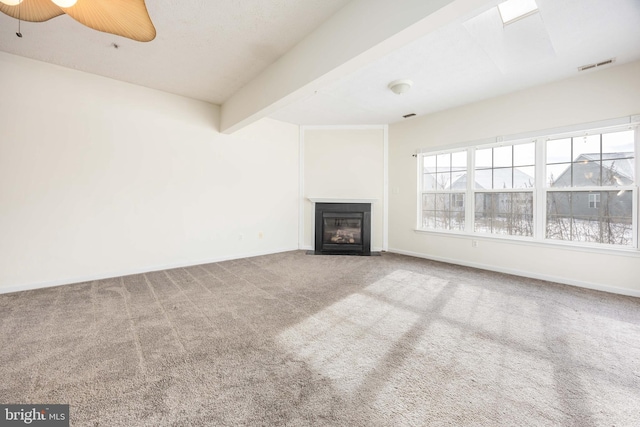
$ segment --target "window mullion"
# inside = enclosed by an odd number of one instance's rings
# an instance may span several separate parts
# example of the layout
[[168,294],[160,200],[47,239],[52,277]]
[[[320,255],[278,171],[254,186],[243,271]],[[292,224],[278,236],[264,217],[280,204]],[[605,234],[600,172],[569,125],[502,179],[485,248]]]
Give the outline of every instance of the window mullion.
[[635,127],[634,138],[634,150],[635,148],[634,157],[635,172],[634,181],[634,188],[633,192],[634,196],[632,201],[633,203],[633,211],[634,225],[635,229],[633,230],[634,246],[636,248],[640,248],[640,217],[638,184],[640,181],[640,128]]
[[421,153],[416,156],[417,158],[417,168],[419,172],[418,175],[417,190],[418,196],[417,211],[416,210],[417,217],[416,224],[418,229],[424,228],[423,207],[423,203],[425,191],[424,186],[424,155]]
[[474,188],[475,176],[475,150],[474,147],[467,149],[467,179],[465,213],[465,233],[473,233],[475,226],[474,222],[475,200]]
[[[638,205],[638,188],[637,186],[632,190],[633,196],[632,202],[633,204],[632,208],[633,216],[635,219],[633,226],[634,227],[633,232],[633,247],[638,249],[639,239],[639,232],[640,226],[638,225],[639,221],[638,220],[639,216]],[[636,158],[636,163],[640,166],[640,161]]]
[[534,204],[534,239],[541,240],[545,239],[547,203],[546,186],[546,138],[537,138],[536,143],[535,175]]

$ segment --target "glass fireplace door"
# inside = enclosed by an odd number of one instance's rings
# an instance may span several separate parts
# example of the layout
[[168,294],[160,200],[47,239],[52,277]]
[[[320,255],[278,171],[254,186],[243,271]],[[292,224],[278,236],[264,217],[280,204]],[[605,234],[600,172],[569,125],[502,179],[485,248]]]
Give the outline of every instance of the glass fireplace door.
[[328,244],[335,244],[342,245],[355,244],[360,245],[362,242],[362,215],[358,214],[332,214],[328,213],[323,216],[323,243]]

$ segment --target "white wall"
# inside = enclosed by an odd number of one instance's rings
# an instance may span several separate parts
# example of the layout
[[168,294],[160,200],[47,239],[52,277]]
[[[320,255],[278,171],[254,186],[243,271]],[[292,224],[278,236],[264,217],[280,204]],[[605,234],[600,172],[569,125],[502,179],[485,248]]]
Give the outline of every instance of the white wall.
[[535,277],[546,278],[566,283],[640,296],[640,253],[616,254],[587,250],[567,249],[551,245],[526,245],[496,240],[480,240],[478,248],[472,248],[470,237],[454,237],[436,233],[414,232],[417,222],[417,162],[411,155],[419,148],[442,146],[512,134],[548,129],[633,115],[640,113],[640,61],[603,70],[592,72],[559,82],[545,85],[392,125],[389,129],[389,185],[390,189],[389,228],[389,248],[393,251]]
[[304,164],[304,220],[303,247],[312,249],[314,245],[314,205],[306,198],[363,199],[376,199],[372,206],[372,233],[371,250],[380,251],[383,246],[384,218],[384,139],[385,131],[383,127],[371,129],[364,128],[360,129],[305,129],[303,138]]
[[122,274],[293,249],[298,247],[298,126],[265,119],[231,136],[218,133],[219,108],[213,105],[11,55],[0,53],[0,246],[0,292]]

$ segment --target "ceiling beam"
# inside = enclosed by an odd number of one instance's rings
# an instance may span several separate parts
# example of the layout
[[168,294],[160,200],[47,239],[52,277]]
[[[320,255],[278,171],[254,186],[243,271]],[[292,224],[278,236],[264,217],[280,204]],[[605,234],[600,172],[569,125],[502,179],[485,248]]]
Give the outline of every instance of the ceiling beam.
[[402,46],[486,5],[489,0],[352,0],[294,47],[224,102],[221,109],[221,132],[232,133],[296,101],[309,96],[325,85],[351,73]]

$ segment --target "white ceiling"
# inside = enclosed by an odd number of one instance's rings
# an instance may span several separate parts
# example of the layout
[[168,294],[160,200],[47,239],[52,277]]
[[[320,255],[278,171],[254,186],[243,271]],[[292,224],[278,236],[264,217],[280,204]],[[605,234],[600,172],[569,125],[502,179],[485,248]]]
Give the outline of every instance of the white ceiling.
[[[640,0],[537,0],[540,12],[503,28],[496,8],[497,0],[487,0],[485,6],[318,90],[315,94],[271,114],[272,118],[305,125],[378,124],[397,122],[407,113],[422,115],[579,74],[577,66],[616,57],[613,66],[640,59]],[[147,0],[147,7],[157,30],[157,38],[150,43],[141,43],[88,29],[65,15],[43,23],[22,23],[23,38],[16,38],[17,21],[0,13],[0,50],[23,56],[217,104],[223,103],[350,1],[342,0]],[[410,93],[399,96],[388,90],[387,83],[400,77],[415,81]]]
[[[298,124],[317,125],[383,124],[404,120],[401,116],[411,113],[423,115],[541,84],[577,75],[577,67],[615,57],[616,61],[613,66],[640,59],[640,0],[537,0],[540,12],[504,27],[494,1],[470,16],[466,16],[319,90],[313,96],[272,114],[273,118]],[[393,94],[387,86],[392,80],[409,78],[415,83],[408,93],[401,95]]]
[[[21,22],[22,39],[17,37],[18,21],[0,13],[0,51],[6,52],[168,92],[219,104],[252,79],[348,2],[343,0],[146,0],[147,9],[157,31],[157,37],[151,42],[144,43],[88,29],[65,14],[43,23]],[[120,46],[114,49],[112,42]]]

